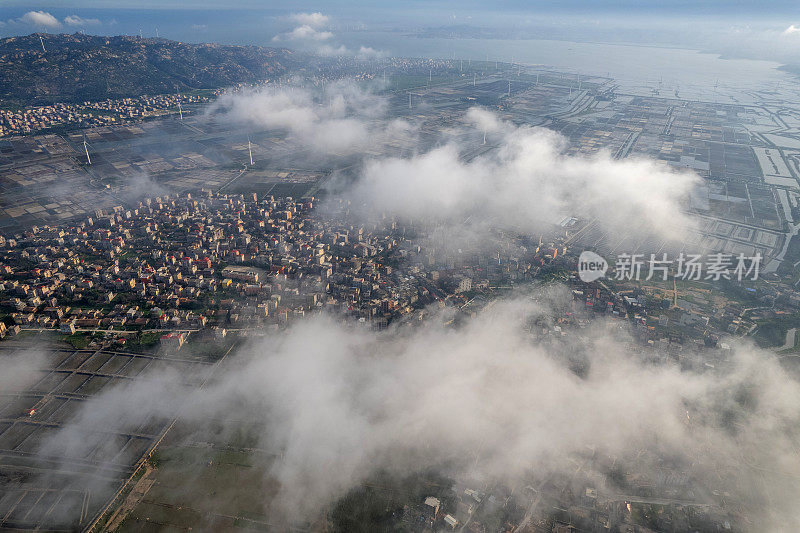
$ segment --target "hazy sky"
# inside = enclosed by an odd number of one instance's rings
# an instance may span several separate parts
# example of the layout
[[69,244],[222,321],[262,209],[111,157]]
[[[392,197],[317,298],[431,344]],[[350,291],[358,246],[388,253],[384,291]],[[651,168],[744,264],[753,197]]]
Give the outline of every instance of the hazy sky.
[[300,11],[322,11],[337,17],[354,18],[369,21],[398,22],[414,20],[421,25],[438,24],[440,18],[465,21],[468,16],[481,14],[481,24],[507,16],[568,14],[575,17],[645,17],[655,14],[676,17],[709,17],[733,20],[740,18],[742,23],[749,23],[756,19],[784,20],[788,23],[800,20],[800,9],[796,1],[780,0],[691,0],[669,1],[642,0],[497,0],[489,2],[474,0],[409,0],[401,4],[343,0],[313,1],[290,0],[282,1],[247,0],[231,0],[221,3],[215,0],[79,0],[64,2],[49,0],[5,0],[0,8],[0,14],[10,16],[35,9],[53,12],[73,12],[81,17],[81,10],[112,15],[128,9],[133,10],[129,15],[134,16],[144,10],[193,11],[205,10],[219,12],[250,10],[276,14]]
[[[429,57],[491,57],[495,59],[551,64],[559,68],[590,72],[596,62],[568,56],[569,47],[559,47],[560,42],[636,45],[707,52],[728,58],[772,61],[771,69],[782,64],[800,65],[800,8],[796,2],[783,1],[704,0],[663,2],[651,0],[589,1],[583,0],[493,1],[414,0],[400,4],[337,0],[327,1],[277,1],[231,0],[221,7],[219,2],[208,0],[187,1],[165,0],[78,0],[70,2],[6,0],[0,8],[0,36],[24,35],[37,31],[68,33],[80,31],[92,34],[157,36],[187,42],[202,42],[283,47],[330,55]],[[600,49],[590,53],[641,67],[643,63],[628,54],[634,49],[611,51]],[[685,64],[682,58],[668,57],[656,68],[661,76],[670,68]],[[310,24],[296,17],[316,13],[322,22]],[[606,64],[597,67],[605,72],[615,70]],[[742,79],[754,79],[751,73],[736,75]],[[622,72],[641,79],[642,72]],[[725,78],[715,71],[713,77]]]
[[[466,9],[485,9],[489,5],[491,10],[511,10],[528,11],[538,9],[595,11],[613,11],[620,10],[698,12],[720,13],[735,10],[762,13],[766,10],[773,12],[798,12],[797,2],[788,0],[682,0],[678,1],[650,0],[494,0],[490,2],[475,0],[412,0],[401,3],[404,9],[409,5],[423,6],[427,8]],[[220,2],[212,0],[80,0],[65,2],[50,0],[37,1],[23,0],[5,0],[5,6],[30,8],[37,7],[109,8],[134,7],[148,9],[195,9],[199,8],[220,9]],[[377,2],[342,0],[310,1],[294,0],[276,1],[254,0],[230,0],[225,3],[225,9],[253,9],[272,8],[295,9],[329,9],[365,7],[378,11],[386,9],[386,3],[381,7],[376,7]]]

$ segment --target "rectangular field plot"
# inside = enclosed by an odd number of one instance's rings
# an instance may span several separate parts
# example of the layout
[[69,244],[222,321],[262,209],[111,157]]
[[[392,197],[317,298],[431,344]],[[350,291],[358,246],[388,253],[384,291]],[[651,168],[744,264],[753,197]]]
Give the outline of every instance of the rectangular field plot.
[[[173,415],[166,413],[159,416],[139,416],[135,405],[109,403],[107,392],[134,385],[138,379],[167,374],[179,377],[190,393],[213,369],[213,364],[106,350],[75,350],[56,347],[30,357],[30,368],[25,381],[0,395],[0,530],[80,530],[93,519],[171,425]],[[7,357],[29,357],[20,344],[4,343],[0,348],[0,369]],[[82,414],[89,404],[101,415],[97,419]]]

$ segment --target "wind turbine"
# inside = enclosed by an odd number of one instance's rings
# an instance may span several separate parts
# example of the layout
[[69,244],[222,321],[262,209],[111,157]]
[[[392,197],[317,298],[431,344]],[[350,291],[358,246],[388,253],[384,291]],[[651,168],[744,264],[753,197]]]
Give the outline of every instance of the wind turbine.
[[85,151],[85,152],[87,159],[88,164],[90,165],[92,164],[90,156],[88,151],[88,147],[85,132],[83,135],[83,144]]

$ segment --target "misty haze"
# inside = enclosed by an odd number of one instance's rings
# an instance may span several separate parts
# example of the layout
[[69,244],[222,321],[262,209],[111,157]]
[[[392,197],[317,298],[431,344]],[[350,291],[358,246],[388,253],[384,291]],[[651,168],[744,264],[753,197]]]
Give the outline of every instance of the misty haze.
[[40,1],[7,0],[0,8],[0,531],[217,531],[557,533],[796,532],[800,527],[800,17],[793,2],[605,0],[369,3],[355,0],[277,2],[249,0]]

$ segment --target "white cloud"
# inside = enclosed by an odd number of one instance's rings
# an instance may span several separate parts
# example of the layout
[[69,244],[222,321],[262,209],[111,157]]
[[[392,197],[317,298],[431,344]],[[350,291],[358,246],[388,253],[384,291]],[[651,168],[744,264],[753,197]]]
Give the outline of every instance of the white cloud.
[[314,51],[318,54],[325,56],[339,56],[352,55],[351,51],[343,45],[338,46],[338,47],[326,44],[319,47]]
[[[383,153],[380,148],[390,134],[407,139],[408,156],[367,156],[358,180],[346,194],[353,200],[354,210],[368,218],[382,213],[457,228],[468,218],[472,224],[525,232],[545,232],[569,215],[595,220],[604,230],[658,237],[672,241],[685,238],[696,222],[687,212],[687,199],[701,180],[694,172],[678,171],[656,160],[636,157],[617,160],[604,151],[591,156],[568,155],[568,141],[558,133],[544,128],[519,127],[501,120],[496,114],[481,108],[470,109],[461,125],[436,147],[419,146],[414,124],[392,122],[385,116],[386,100],[353,84],[331,84],[323,92],[297,88],[280,90],[272,87],[221,96],[211,111],[235,122],[287,131],[291,140],[314,149],[321,156],[328,153]],[[477,138],[485,132],[496,149],[470,159],[462,158],[463,136]]]
[[61,23],[52,15],[48,12],[42,11],[29,11],[23,15],[20,19],[21,22],[26,24],[48,28],[52,29],[61,27]]
[[799,34],[800,32],[800,26],[797,26],[793,24],[790,25],[790,26],[783,31],[783,35],[792,35]]
[[46,357],[38,350],[33,349],[22,351],[18,353],[14,353],[9,357],[4,357],[3,362],[4,371],[0,375],[0,394],[6,394],[10,392],[18,392],[34,384],[36,380],[37,368],[46,363]]
[[290,16],[290,19],[302,25],[307,25],[316,28],[327,26],[330,22],[330,17],[320,12],[315,12],[313,13],[297,13]]
[[81,26],[100,25],[101,21],[96,18],[92,18],[86,19],[81,17],[77,15],[71,15],[64,18],[64,23],[73,26]]
[[333,37],[333,33],[328,31],[321,31],[309,25],[301,25],[288,32],[276,35],[272,39],[273,42],[279,42],[284,40],[291,41],[322,41],[331,39]]
[[386,57],[386,52],[369,47],[361,46],[358,51],[354,51],[343,45],[336,46],[334,45],[325,44],[318,47],[314,50],[316,54],[324,56],[334,57],[337,56],[354,56],[363,59],[370,59]]
[[356,55],[357,57],[366,59],[386,57],[386,52],[371,47],[367,47],[361,46],[358,51]]
[[[783,370],[774,355],[743,344],[725,355],[682,351],[680,365],[651,348],[644,354],[616,322],[537,339],[531,331],[554,330],[547,323],[570,306],[571,294],[562,286],[546,291],[499,300],[456,328],[445,325],[452,316],[435,316],[415,327],[393,327],[379,334],[324,316],[297,321],[289,330],[252,343],[219,368],[203,392],[189,397],[180,385],[190,376],[162,374],[107,388],[95,398],[82,403],[81,412],[44,442],[42,451],[67,459],[94,453],[100,465],[107,428],[125,432],[181,412],[181,419],[195,431],[189,438],[201,441],[211,419],[215,424],[236,418],[264,428],[254,436],[263,452],[249,458],[276,478],[277,497],[264,503],[270,513],[284,511],[294,520],[311,521],[327,506],[380,471],[404,476],[436,468],[455,478],[522,488],[532,473],[540,480],[563,473],[567,479],[589,479],[602,493],[620,493],[608,477],[611,462],[645,483],[666,470],[684,478],[679,489],[701,503],[724,500],[729,513],[745,510],[753,531],[797,531],[800,523],[796,502],[800,467],[797,457],[800,391],[799,384]],[[718,364],[713,369],[702,364],[711,360]],[[187,465],[188,478],[197,472]],[[227,430],[236,432],[236,421]]]
[[543,128],[517,127],[499,120],[494,114],[481,109],[473,109],[467,115],[467,122],[478,126],[477,133],[488,132],[490,140],[498,149],[466,161],[462,156],[462,144],[455,141],[406,157],[379,158],[367,161],[360,181],[353,192],[356,203],[369,211],[458,226],[466,218],[524,232],[543,230],[567,216],[575,215],[596,219],[606,230],[640,234],[647,232],[668,239],[681,239],[693,225],[693,219],[685,213],[684,201],[700,181],[696,174],[676,171],[664,164],[651,159],[635,158],[615,160],[605,151],[592,156],[567,155],[567,139],[553,131]]
[[273,87],[265,87],[255,90],[222,95],[211,108],[211,113],[220,113],[229,120],[265,128],[283,129],[288,132],[292,140],[313,148],[322,154],[333,152],[350,152],[364,148],[383,138],[385,121],[379,120],[373,124],[372,121],[383,117],[386,107],[384,99],[351,83],[340,82],[330,84],[322,91],[313,91],[297,87],[280,89]]
[[318,40],[326,40],[332,38],[333,34],[328,31],[320,31],[309,25],[302,25],[285,34],[284,33],[284,38],[291,40],[303,40],[307,39]]
[[[626,463],[626,471],[649,477],[662,457],[669,457],[678,471],[689,471],[692,489],[699,494],[713,489],[730,490],[732,500],[766,504],[764,515],[774,521],[789,519],[794,526],[799,518],[790,495],[769,501],[770,490],[760,491],[749,483],[765,472],[784,489],[797,484],[787,479],[800,473],[800,466],[795,459],[793,424],[800,422],[794,402],[800,401],[800,389],[769,354],[743,348],[731,356],[731,368],[722,374],[683,371],[676,365],[650,366],[624,340],[602,329],[549,346],[526,336],[526,320],[551,313],[526,300],[500,301],[456,331],[433,321],[419,328],[402,328],[378,336],[320,319],[301,322],[281,340],[272,339],[253,348],[253,363],[227,385],[247,392],[248,398],[270,415],[263,447],[283,449],[283,459],[274,469],[281,486],[279,501],[291,502],[294,510],[313,514],[380,470],[406,474],[449,463],[455,476],[519,483],[528,469],[543,473],[574,472],[577,460],[591,471],[593,467],[579,458],[592,449],[600,466],[606,456]],[[754,398],[750,408],[737,407],[734,394],[744,386]],[[587,360],[585,375],[579,377],[570,369],[569,360]],[[726,411],[735,419],[735,436],[719,423]],[[742,454],[760,469],[742,469]],[[207,392],[213,399],[220,391]]]
[[481,107],[471,107],[468,111],[465,118],[466,118],[468,122],[474,124],[481,132],[495,133],[504,129],[508,126],[500,119],[497,114]]
[[[311,43],[329,41],[335,37],[334,33],[328,29],[331,18],[318,12],[313,13],[299,13],[288,17],[293,21],[301,24],[291,30],[273,36],[272,42],[292,41],[300,43]],[[368,47],[361,46],[358,51],[352,51],[342,44],[322,44],[320,45],[307,45],[309,49],[320,55],[327,56],[354,56],[367,59],[381,57],[387,55],[382,51]]]
[[273,42],[279,42],[283,40],[296,41],[302,41],[306,40],[317,41],[324,41],[333,38],[333,33],[323,29],[330,23],[330,17],[318,12],[313,13],[300,13],[294,14],[289,17],[292,21],[296,22],[300,25],[289,31],[275,35],[272,39]]

